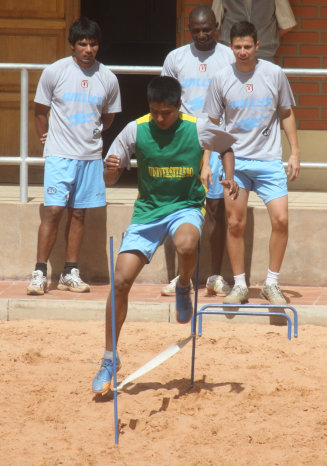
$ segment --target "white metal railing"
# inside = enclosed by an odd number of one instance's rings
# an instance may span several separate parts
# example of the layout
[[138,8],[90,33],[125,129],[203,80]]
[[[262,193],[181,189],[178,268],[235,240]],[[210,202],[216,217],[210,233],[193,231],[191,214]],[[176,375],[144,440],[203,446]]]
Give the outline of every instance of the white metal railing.
[[[44,157],[28,157],[28,89],[29,85],[28,74],[29,71],[42,71],[48,64],[10,63],[0,63],[0,71],[20,71],[21,76],[20,83],[20,156],[0,156],[0,165],[20,165],[20,201],[26,204],[28,197],[28,165],[44,165]],[[156,75],[161,73],[162,66],[110,66],[107,67],[116,74],[129,74]],[[287,76],[327,76],[327,69],[288,68],[283,69]],[[327,163],[309,162],[301,162],[301,168],[327,169]],[[137,165],[135,160],[132,160],[132,167]]]

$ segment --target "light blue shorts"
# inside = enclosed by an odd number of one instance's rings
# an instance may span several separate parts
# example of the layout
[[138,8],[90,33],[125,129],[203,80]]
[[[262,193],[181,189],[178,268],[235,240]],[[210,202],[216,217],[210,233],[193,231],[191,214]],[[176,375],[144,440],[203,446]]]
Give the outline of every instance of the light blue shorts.
[[44,206],[68,206],[78,209],[106,206],[106,196],[105,185],[103,177],[103,163],[102,159],[96,160],[80,160],[70,159],[54,156],[47,156],[45,161],[44,180]]
[[282,197],[288,194],[287,181],[287,176],[281,160],[265,161],[239,158],[235,158],[235,169],[234,178],[241,188],[248,190],[253,191],[263,200],[265,204],[274,199]]
[[187,208],[172,213],[156,221],[143,224],[131,224],[124,233],[119,253],[130,251],[140,251],[148,260],[150,262],[157,248],[162,245],[168,236],[174,237],[175,232],[181,224],[189,223],[195,226],[199,231],[201,235],[204,218],[203,214],[199,210],[192,208]]
[[206,195],[206,197],[213,199],[219,199],[224,197],[224,193],[223,186],[219,182],[221,181],[223,172],[221,159],[219,157],[217,152],[211,152],[210,158],[209,160],[209,164],[212,174],[213,183],[210,185]]

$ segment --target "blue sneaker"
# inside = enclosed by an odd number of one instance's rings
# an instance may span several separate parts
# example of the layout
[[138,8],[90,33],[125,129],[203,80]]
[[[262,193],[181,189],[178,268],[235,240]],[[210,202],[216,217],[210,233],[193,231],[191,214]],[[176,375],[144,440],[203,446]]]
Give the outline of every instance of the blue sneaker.
[[193,314],[193,307],[190,295],[191,289],[190,285],[183,287],[176,283],[176,311],[175,315],[178,323],[184,324],[188,323],[191,319]]
[[[102,359],[101,362],[100,368],[96,376],[93,381],[92,386],[92,392],[100,394],[105,394],[110,388],[111,379],[112,379],[114,371],[113,361],[110,359]],[[121,367],[121,363],[118,357],[116,362],[117,368],[117,372]]]

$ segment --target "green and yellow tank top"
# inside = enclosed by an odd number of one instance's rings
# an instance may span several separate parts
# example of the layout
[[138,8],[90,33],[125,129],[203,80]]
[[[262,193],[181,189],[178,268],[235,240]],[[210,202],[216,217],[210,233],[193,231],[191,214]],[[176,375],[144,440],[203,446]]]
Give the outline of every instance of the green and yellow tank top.
[[138,186],[139,194],[134,206],[134,210],[131,223],[148,223],[159,219],[181,209],[190,208],[203,209],[206,192],[199,175],[202,162],[203,153],[199,142],[195,117],[180,112],[177,121],[167,130],[160,129],[155,123],[150,114],[143,116],[137,120],[136,155],[138,166]]

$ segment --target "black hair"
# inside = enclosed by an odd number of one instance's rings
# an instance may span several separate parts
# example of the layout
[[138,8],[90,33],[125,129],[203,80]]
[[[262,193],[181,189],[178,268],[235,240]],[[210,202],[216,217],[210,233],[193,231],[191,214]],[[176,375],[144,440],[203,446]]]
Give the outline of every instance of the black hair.
[[230,31],[230,42],[232,43],[234,38],[239,37],[243,38],[248,36],[252,37],[255,44],[257,43],[257,31],[255,25],[247,21],[240,21],[242,22],[235,23],[232,27]]
[[167,76],[157,76],[150,81],[147,87],[147,99],[149,104],[152,102],[160,103],[164,103],[178,107],[180,103],[182,90],[179,82],[174,78]]
[[210,7],[202,5],[203,6],[194,7],[196,8],[192,9],[189,15],[189,23],[197,18],[201,16],[206,16],[210,19],[216,24],[216,17],[214,12]]
[[83,39],[94,40],[100,43],[102,37],[102,33],[100,28],[98,24],[94,21],[86,17],[82,17],[77,20],[70,25],[68,40],[70,44],[74,46],[76,42]]

